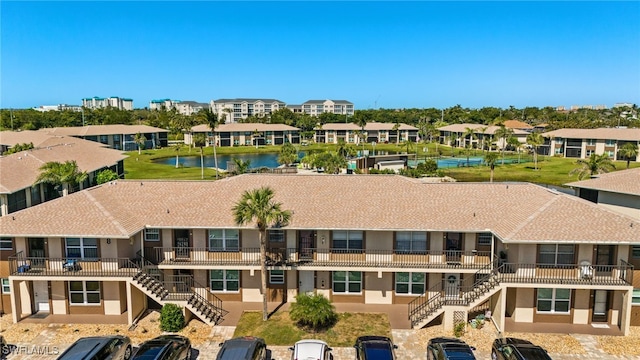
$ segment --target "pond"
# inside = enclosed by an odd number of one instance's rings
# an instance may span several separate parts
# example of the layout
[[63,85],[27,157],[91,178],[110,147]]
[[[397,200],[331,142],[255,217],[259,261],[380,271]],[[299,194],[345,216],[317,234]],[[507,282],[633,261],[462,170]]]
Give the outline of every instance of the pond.
[[[243,161],[250,161],[250,168],[262,168],[260,167],[276,168],[280,165],[277,160],[278,156],[278,153],[263,153],[255,154],[248,153],[244,154],[230,154],[218,155],[218,168],[226,170],[227,168],[227,163],[233,163],[233,158],[237,158]],[[201,167],[200,156],[180,156],[178,163],[184,167]],[[204,161],[204,167],[211,168],[215,167],[214,156],[208,155],[203,157]],[[175,166],[176,160],[174,156],[170,158],[165,158],[154,161],[155,163]],[[304,153],[299,153],[299,158],[303,157]]]

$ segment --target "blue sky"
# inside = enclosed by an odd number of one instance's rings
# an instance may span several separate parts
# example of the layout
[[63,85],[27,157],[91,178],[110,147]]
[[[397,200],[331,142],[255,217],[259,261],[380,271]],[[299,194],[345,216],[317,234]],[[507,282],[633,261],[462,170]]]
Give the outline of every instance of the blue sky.
[[356,109],[378,108],[449,107],[457,104],[473,108],[488,106],[507,107],[612,104],[619,102],[640,103],[640,2],[480,2],[263,2],[171,2],[167,1],[119,2],[26,2],[0,1],[1,79],[0,108],[21,108],[58,104],[80,104],[83,97],[114,96],[133,98],[135,108],[147,107],[150,100],[164,98],[207,102],[212,99],[242,97],[273,98],[295,105],[310,99],[344,99],[354,102]]

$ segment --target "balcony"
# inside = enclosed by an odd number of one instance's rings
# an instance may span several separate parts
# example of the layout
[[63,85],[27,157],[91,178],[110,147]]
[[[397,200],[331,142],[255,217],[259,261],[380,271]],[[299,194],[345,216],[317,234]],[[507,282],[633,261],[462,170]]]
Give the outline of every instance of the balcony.
[[[468,251],[444,251],[440,250],[418,251],[384,250],[357,250],[309,248],[305,249],[289,248],[267,249],[267,266],[328,267],[404,268],[414,268],[427,269],[431,268],[446,269],[480,269],[491,262],[490,252]],[[175,265],[184,264],[208,266],[260,266],[260,248],[242,248],[235,250],[220,250],[204,248],[172,248],[154,248],[154,256],[159,265]]]
[[42,276],[49,277],[53,276],[76,277],[131,277],[139,272],[139,268],[134,262],[127,258],[76,259],[60,258],[30,257],[18,256],[9,256],[9,268],[11,276]]
[[580,265],[576,264],[566,265],[530,264],[506,263],[498,268],[500,283],[547,284],[556,284],[579,285],[631,286],[633,282],[633,265],[621,260],[619,265]]

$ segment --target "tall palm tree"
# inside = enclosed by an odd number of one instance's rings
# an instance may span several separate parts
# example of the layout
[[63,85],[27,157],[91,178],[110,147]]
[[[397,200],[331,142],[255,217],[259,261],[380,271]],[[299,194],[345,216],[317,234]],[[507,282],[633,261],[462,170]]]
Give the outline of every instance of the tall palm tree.
[[470,146],[471,144],[472,146],[473,139],[476,138],[476,133],[475,135],[476,130],[468,127],[466,127],[462,137],[464,140],[465,147],[466,147],[468,142]]
[[531,145],[534,149],[534,169],[537,170],[538,151],[538,147],[544,143],[544,139],[542,135],[539,133],[535,133],[535,132],[529,134],[526,139],[527,144]]
[[138,133],[134,135],[133,139],[136,144],[138,148],[138,153],[140,156],[141,152],[141,148],[144,147],[145,143],[147,139],[146,138],[143,134],[139,133]]
[[400,123],[398,122],[396,122],[393,127],[392,130],[392,131],[396,131],[397,138],[396,140],[396,144],[399,144],[400,140]]
[[282,204],[274,201],[274,191],[268,187],[262,187],[258,189],[247,190],[243,193],[240,200],[236,203],[232,209],[233,214],[236,224],[241,225],[245,225],[249,223],[255,223],[259,231],[261,268],[261,288],[263,299],[263,321],[266,321],[268,317],[267,298],[267,279],[266,256],[266,236],[267,228],[287,226],[290,221],[292,214],[290,211],[282,209]]
[[587,159],[578,159],[577,164],[581,166],[574,169],[569,172],[569,175],[577,174],[580,180],[591,176],[608,172],[615,169],[615,166],[610,158],[605,154],[599,154],[594,153]]
[[631,159],[636,159],[639,153],[637,144],[632,142],[626,142],[619,150],[620,155],[624,157],[626,159],[627,163],[626,168],[629,169]]
[[498,154],[494,152],[488,152],[485,156],[484,160],[486,164],[490,167],[490,182],[493,182],[494,173],[494,169],[498,158]]
[[241,174],[247,173],[249,171],[251,164],[251,160],[247,160],[245,161],[239,158],[235,158],[231,159],[233,160],[235,166],[234,174],[238,175]]
[[181,144],[180,143],[176,143],[174,146],[174,150],[176,153],[176,158],[175,167],[178,168],[179,166],[179,153],[181,148]]
[[480,134],[482,134],[482,138],[481,143],[482,152],[484,155],[485,139],[486,135],[485,133],[488,127],[484,126],[477,129]]
[[218,179],[218,165],[216,147],[216,142],[217,144],[215,130],[220,120],[217,113],[214,113],[210,108],[204,108],[198,112],[198,117],[207,124],[210,128],[212,132],[212,139],[215,171],[216,175],[216,179]]
[[57,162],[47,162],[39,168],[40,172],[35,181],[35,184],[46,183],[56,186],[62,187],[63,196],[68,195],[70,189],[74,186],[86,180],[89,175],[85,172],[80,171],[75,160],[68,160],[63,163]]
[[506,148],[508,143],[508,139],[513,136],[514,132],[512,128],[507,128],[503,125],[499,125],[501,126],[495,131],[494,136],[502,140],[501,152],[502,154],[502,165],[504,165],[504,157]]
[[[204,170],[203,151],[204,147],[206,144],[206,138],[204,134],[201,133],[197,134],[193,137],[194,146],[198,147],[200,148],[201,166],[201,179],[204,179]],[[216,168],[216,174],[217,172],[217,166]]]

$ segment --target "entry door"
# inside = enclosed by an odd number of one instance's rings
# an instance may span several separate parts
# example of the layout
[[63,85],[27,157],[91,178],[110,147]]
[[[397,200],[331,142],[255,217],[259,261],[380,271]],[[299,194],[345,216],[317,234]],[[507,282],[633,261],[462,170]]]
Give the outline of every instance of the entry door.
[[48,281],[33,281],[33,286],[35,309],[36,312],[50,312],[49,303],[49,298]]
[[462,238],[461,233],[445,233],[445,242],[446,260],[449,264],[449,262],[461,262],[462,248]]
[[176,259],[190,259],[190,251],[189,230],[187,229],[175,229],[174,232],[174,241],[175,253]]
[[458,299],[460,294],[459,288],[460,286],[460,274],[447,273],[449,274],[445,274],[444,283],[444,291],[446,299]]
[[315,246],[316,231],[310,231],[306,230],[304,231],[300,231],[299,236],[299,247],[298,245],[300,260],[312,260]]
[[592,318],[592,322],[608,322],[609,300],[609,292],[606,290],[594,290],[593,311]]
[[595,252],[595,256],[594,263],[596,266],[596,274],[600,274],[605,275],[611,272],[611,270],[607,265],[616,265],[613,263],[614,259],[614,251],[615,249],[613,245],[596,245]]
[[45,240],[44,238],[28,238],[28,257],[35,258],[37,259],[32,259],[30,264],[32,268],[45,268],[45,259],[46,255]]
[[299,293],[303,294],[304,293],[308,294],[313,293],[315,287],[314,284],[315,271],[298,271],[299,281]]

